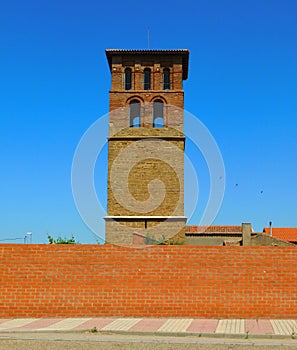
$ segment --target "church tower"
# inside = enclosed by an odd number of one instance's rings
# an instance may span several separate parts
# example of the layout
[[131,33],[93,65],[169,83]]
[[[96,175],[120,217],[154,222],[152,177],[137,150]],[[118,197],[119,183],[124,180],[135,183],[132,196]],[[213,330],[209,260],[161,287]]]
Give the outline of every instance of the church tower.
[[111,74],[108,150],[108,197],[106,223],[106,243],[129,245],[140,239],[147,243],[183,239],[186,221],[184,214],[184,153],[185,143],[183,113],[184,101],[183,80],[187,79],[189,50],[129,50],[107,49],[106,54]]

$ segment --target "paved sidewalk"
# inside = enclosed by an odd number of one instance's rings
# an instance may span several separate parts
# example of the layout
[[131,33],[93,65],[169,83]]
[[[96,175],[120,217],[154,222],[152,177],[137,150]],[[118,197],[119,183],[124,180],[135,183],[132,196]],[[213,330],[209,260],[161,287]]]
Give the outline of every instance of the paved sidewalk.
[[93,329],[104,332],[109,332],[150,333],[175,335],[180,334],[189,334],[221,336],[240,336],[244,337],[253,336],[274,337],[281,336],[294,338],[297,333],[297,320],[259,320],[225,319],[221,320],[211,319],[185,319],[171,318],[167,319],[141,318],[39,318],[29,319],[21,318],[19,319],[0,319],[0,332],[12,332],[65,331],[87,331]]

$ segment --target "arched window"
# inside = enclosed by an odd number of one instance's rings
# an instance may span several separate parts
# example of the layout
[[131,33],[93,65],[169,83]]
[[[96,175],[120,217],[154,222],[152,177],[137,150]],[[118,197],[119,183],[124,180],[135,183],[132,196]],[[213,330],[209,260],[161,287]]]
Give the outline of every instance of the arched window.
[[140,127],[140,118],[141,106],[139,101],[137,100],[132,100],[130,103],[130,127]]
[[124,74],[124,84],[125,90],[131,90],[132,88],[132,72],[131,68],[126,68]]
[[164,104],[162,100],[155,100],[153,103],[153,127],[156,128],[163,128],[164,126]]
[[145,68],[144,71],[144,90],[150,90],[151,88],[151,69],[147,68]]
[[170,88],[170,69],[168,68],[164,68],[163,71],[163,89],[165,90],[169,90]]

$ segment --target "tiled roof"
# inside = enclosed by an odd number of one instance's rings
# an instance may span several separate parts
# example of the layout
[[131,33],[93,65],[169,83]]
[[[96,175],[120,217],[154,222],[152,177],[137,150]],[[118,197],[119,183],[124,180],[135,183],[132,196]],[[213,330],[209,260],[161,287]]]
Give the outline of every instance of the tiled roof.
[[186,226],[186,233],[191,234],[197,233],[214,234],[238,234],[242,232],[242,226]]
[[112,56],[121,55],[182,55],[183,75],[183,79],[186,80],[188,76],[189,49],[182,49],[160,50],[144,50],[122,49],[106,49],[105,51],[109,65],[110,69],[111,69],[112,60]]
[[[279,228],[273,227],[272,230],[272,236],[280,239],[283,240],[291,242],[297,242],[297,228]],[[264,228],[263,231],[265,234],[270,235],[270,228],[268,227],[269,228]]]

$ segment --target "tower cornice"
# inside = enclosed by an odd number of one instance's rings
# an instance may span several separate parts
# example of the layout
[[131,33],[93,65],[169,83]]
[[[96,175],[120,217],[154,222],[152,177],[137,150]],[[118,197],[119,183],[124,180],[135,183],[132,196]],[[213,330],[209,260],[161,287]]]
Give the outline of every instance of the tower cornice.
[[188,49],[180,49],[158,50],[137,50],[129,49],[131,50],[123,49],[106,49],[105,51],[109,66],[111,72],[112,70],[112,57],[117,56],[133,56],[146,55],[144,56],[153,55],[151,56],[158,55],[158,56],[165,55],[169,55],[182,56],[183,76],[183,80],[186,80],[188,76],[189,51]]

